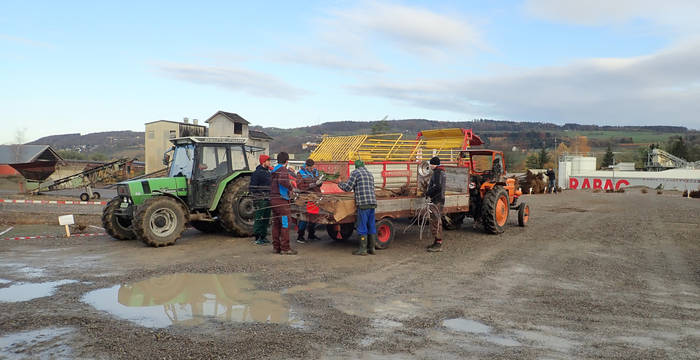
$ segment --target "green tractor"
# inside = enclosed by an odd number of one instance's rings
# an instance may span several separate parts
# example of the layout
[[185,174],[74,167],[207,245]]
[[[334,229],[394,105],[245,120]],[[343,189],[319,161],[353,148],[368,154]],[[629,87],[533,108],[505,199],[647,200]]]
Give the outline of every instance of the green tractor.
[[209,233],[226,231],[234,235],[244,237],[252,235],[254,216],[253,200],[248,191],[251,171],[247,155],[264,149],[247,145],[244,138],[208,137],[184,137],[169,140],[175,145],[164,156],[164,165],[170,165],[168,177],[127,181],[117,184],[117,195],[104,208],[102,218],[103,227],[110,236],[120,240],[140,239],[146,244],[157,247],[172,245],[181,237],[187,223],[198,230]]

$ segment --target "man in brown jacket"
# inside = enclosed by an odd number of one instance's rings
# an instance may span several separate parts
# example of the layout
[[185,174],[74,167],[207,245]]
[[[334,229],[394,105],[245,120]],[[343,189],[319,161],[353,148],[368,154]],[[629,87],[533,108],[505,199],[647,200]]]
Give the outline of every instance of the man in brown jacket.
[[292,193],[296,191],[292,183],[293,174],[287,169],[287,163],[290,156],[285,152],[280,152],[277,156],[277,164],[271,172],[270,199],[272,210],[272,226],[273,252],[284,255],[296,255],[298,251],[291,249],[289,239],[289,229],[291,209],[290,204]]

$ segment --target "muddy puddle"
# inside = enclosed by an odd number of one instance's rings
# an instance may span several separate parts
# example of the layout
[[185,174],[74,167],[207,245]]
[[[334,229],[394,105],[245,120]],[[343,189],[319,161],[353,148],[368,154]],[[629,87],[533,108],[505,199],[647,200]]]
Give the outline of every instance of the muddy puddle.
[[196,325],[212,319],[228,322],[243,323],[267,323],[286,324],[296,327],[303,327],[303,321],[299,318],[287,301],[277,292],[258,290],[247,274],[203,274],[183,273],[161,276],[133,283],[128,283],[90,292],[83,297],[83,301],[102,311],[146,327],[166,327],[170,325]]
[[63,285],[78,282],[74,280],[62,280],[57,281],[38,283],[24,283],[24,282],[11,285],[0,289],[0,302],[17,302],[33,300],[34,299],[53,295],[57,287]]
[[492,328],[489,326],[480,322],[468,319],[460,318],[456,318],[452,319],[443,320],[443,326],[453,331],[467,333],[476,335],[484,340],[498,345],[510,347],[513,346],[521,346],[522,344],[516,340],[511,338],[499,336],[492,334]]
[[64,343],[73,336],[74,329],[70,328],[43,328],[45,329],[34,330],[7,334],[0,337],[0,359],[70,359],[75,358],[71,348]]

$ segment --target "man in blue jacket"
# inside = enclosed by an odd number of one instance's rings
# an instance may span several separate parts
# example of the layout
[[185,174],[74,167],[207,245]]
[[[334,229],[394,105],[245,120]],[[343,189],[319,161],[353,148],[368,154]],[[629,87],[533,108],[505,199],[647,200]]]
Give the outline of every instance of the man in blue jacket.
[[[300,191],[315,192],[320,192],[320,186],[323,181],[320,176],[319,172],[315,167],[315,163],[313,159],[307,159],[304,166],[297,171],[297,184]],[[301,243],[305,243],[304,234],[307,229],[308,231],[308,241],[318,240],[319,238],[315,236],[315,230],[316,224],[311,222],[299,221],[298,226],[298,233],[297,242]]]
[[271,211],[269,198],[271,181],[270,162],[268,155],[262,154],[259,158],[260,165],[257,166],[250,179],[249,191],[253,195],[255,210],[255,221],[253,230],[255,237],[255,243],[259,245],[269,244],[269,240],[266,239]]

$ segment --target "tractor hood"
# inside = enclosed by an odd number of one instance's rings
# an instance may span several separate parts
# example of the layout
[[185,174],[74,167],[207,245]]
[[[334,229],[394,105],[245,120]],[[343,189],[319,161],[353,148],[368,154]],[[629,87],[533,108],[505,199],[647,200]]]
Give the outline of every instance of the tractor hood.
[[123,182],[117,184],[117,191],[119,196],[126,196],[130,197],[135,205],[138,205],[150,197],[168,194],[176,196],[187,196],[188,190],[187,178],[179,176],[180,177],[170,177],[154,178],[139,180],[135,180]]

